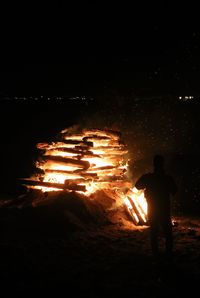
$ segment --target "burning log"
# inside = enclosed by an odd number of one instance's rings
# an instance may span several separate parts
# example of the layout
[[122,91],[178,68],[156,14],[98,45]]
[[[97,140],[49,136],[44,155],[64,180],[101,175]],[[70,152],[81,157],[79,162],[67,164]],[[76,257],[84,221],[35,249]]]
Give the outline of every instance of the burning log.
[[89,156],[91,157],[84,156],[82,160],[89,161],[90,163],[91,164],[97,162],[98,164],[98,160],[100,163],[101,161],[107,164],[108,165],[117,165],[121,162],[123,162],[123,157],[116,155],[118,156],[111,156],[107,157],[107,158],[103,155],[96,157],[93,155]]
[[73,148],[77,146],[80,146],[84,148],[84,149],[88,148],[93,147],[93,143],[91,142],[75,140],[68,139],[66,140],[62,140],[62,142],[53,143],[39,143],[37,144],[37,148],[42,150],[51,149],[64,148],[62,147],[69,148]]
[[91,136],[87,136],[83,137],[83,141],[87,141],[91,139],[94,140],[101,140],[99,141],[104,140],[113,140],[113,139],[107,136],[93,135],[89,135]]
[[88,136],[95,135],[101,136],[105,136],[109,137],[113,139],[117,139],[117,140],[121,138],[121,133],[118,131],[116,131],[105,129],[103,131],[98,129],[93,129],[89,130],[85,129],[84,131],[83,129],[83,133]]
[[86,137],[82,139],[87,143],[90,142],[92,142],[93,146],[94,147],[99,145],[100,143],[101,145],[102,146],[115,146],[119,144],[120,143],[116,140],[113,140],[108,138],[104,138],[102,137],[101,139],[89,137]]
[[91,170],[94,171],[99,172],[97,171],[102,171],[111,170],[117,168],[116,166],[104,166],[100,167],[92,167]]
[[115,150],[124,150],[124,144],[123,146],[120,144],[119,143],[117,147],[116,145],[114,146],[109,145],[107,146],[96,146],[93,148],[91,148],[92,151],[99,150],[105,150],[104,153],[108,152],[110,150],[111,152]]
[[79,173],[78,174],[75,170],[75,172],[71,171],[57,170],[46,169],[45,172],[47,173],[60,174],[64,174],[73,176],[74,174],[74,177],[79,177],[81,176],[89,179],[92,178],[97,178],[97,173],[82,172],[82,171],[81,169]]
[[67,153],[71,153],[75,155],[88,155],[96,157],[99,157],[99,155],[95,154],[91,151],[85,149],[85,148],[81,150],[79,149],[68,148],[62,147],[63,148],[58,147],[58,148],[51,149],[51,148],[46,149],[46,153],[44,154],[48,155],[48,152],[49,153],[53,153],[49,155],[53,155],[56,151],[61,153],[63,152]]
[[43,158],[44,160],[49,161],[53,161],[57,163],[66,165],[73,167],[77,167],[85,169],[88,169],[90,167],[90,163],[87,161],[72,159],[59,156],[44,155]]
[[[96,174],[97,174],[99,178],[103,176],[103,177],[111,175],[119,175],[124,177],[125,175],[123,170],[115,169],[109,169],[111,170],[107,170],[97,171]],[[89,174],[91,173],[89,172],[88,172]]]
[[83,141],[76,140],[64,139],[62,142],[65,144],[78,145],[86,147],[93,147],[93,142]]
[[113,152],[107,153],[103,155],[105,159],[106,158],[111,158],[109,157],[117,158],[121,158],[119,159],[123,161],[124,159],[124,155],[128,153],[128,151],[123,151],[119,152],[121,151],[118,152],[117,151]]
[[64,139],[66,135],[67,139],[72,140],[80,140],[80,142],[83,138],[83,134],[79,133],[80,134],[76,133],[78,134],[74,134],[67,132],[69,133],[61,132],[61,134],[60,134],[63,139],[64,136]]
[[81,191],[85,192],[86,190],[86,189],[85,185],[78,185],[74,183],[70,183],[68,182],[63,184],[59,183],[51,182],[47,182],[36,180],[25,179],[21,179],[23,185],[33,186],[42,187],[50,188],[54,188],[62,190],[68,190]]
[[52,145],[53,147],[53,145],[46,143],[38,143],[36,146],[37,148],[42,150],[45,149],[51,148]]
[[[70,147],[66,146],[66,144],[62,142],[58,142],[54,143],[53,142],[49,143],[39,143],[35,146],[39,149],[42,150],[52,149],[56,149],[66,147],[64,148],[68,148]],[[72,145],[72,149],[74,147],[73,143]]]

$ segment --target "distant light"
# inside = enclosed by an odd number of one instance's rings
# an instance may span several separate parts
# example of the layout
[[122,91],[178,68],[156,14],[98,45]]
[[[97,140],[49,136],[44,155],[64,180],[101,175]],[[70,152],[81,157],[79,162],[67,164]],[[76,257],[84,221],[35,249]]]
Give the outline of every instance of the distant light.
[[180,99],[178,100],[186,101],[194,99],[196,97],[189,95],[191,96],[181,96],[177,97]]

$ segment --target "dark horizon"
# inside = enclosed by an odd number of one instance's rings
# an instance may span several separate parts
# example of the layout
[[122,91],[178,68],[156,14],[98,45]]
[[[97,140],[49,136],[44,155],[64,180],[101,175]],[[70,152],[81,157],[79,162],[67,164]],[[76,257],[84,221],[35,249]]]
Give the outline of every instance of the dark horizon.
[[[35,93],[39,94],[43,93],[56,94],[73,92],[88,93],[96,92],[112,88],[122,92],[131,89],[137,93],[158,93],[162,95],[168,93],[200,93],[199,79],[200,75],[200,34],[199,25],[195,17],[189,17],[168,14],[167,18],[161,14],[151,15],[143,16],[140,21],[132,18],[126,29],[118,26],[114,28],[109,27],[103,32],[96,30],[93,35],[90,28],[85,28],[81,20],[77,20],[77,28],[73,23],[69,24],[69,29],[63,36],[52,34],[51,30],[46,31],[40,40],[41,32],[34,32],[35,39],[32,35],[14,38],[14,31],[10,37],[13,44],[9,47],[5,41],[0,62],[0,92],[10,94],[24,93],[31,95]],[[68,24],[62,24],[64,29]]]
[[43,12],[31,10],[33,15],[23,7],[23,18],[19,12],[19,6],[16,7],[16,19],[9,14],[8,22],[10,26],[6,26],[6,30],[1,38],[2,48],[2,54],[0,58],[0,92],[9,94],[24,93],[30,94],[37,93],[54,93],[74,92],[89,93],[107,88],[132,89],[140,93],[144,88],[147,92],[164,94],[169,93],[200,93],[199,79],[200,73],[200,36],[199,19],[195,14],[195,7],[183,4],[177,8],[167,3],[157,4],[148,3],[139,7],[131,8],[129,14],[126,7],[120,6],[120,13],[112,13],[103,7],[98,7],[99,17],[96,9],[87,15],[85,8],[80,11],[80,6],[73,9],[62,9],[58,12],[55,4],[51,13]]
[[192,68],[188,70],[184,64],[181,66],[184,70],[178,71],[176,65],[171,67],[167,66],[157,66],[149,63],[149,57],[136,57],[134,59],[129,57],[116,58],[116,61],[105,61],[101,62],[101,59],[96,61],[85,61],[72,63],[42,64],[28,64],[19,66],[15,66],[8,70],[1,71],[1,80],[0,93],[8,95],[31,95],[35,94],[40,95],[63,95],[71,93],[74,94],[88,94],[101,93],[111,89],[124,93],[131,91],[136,94],[155,95],[164,95],[168,94],[185,95],[183,94],[192,95],[200,93],[200,88],[198,79],[200,74],[200,69],[194,69]]

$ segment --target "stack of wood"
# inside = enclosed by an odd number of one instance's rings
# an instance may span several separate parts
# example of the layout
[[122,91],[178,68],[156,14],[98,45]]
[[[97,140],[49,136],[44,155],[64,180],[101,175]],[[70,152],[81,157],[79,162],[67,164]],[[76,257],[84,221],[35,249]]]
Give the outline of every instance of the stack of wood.
[[129,183],[126,179],[127,163],[127,149],[121,140],[121,136],[118,131],[93,129],[90,130],[86,129],[79,131],[74,131],[71,129],[66,129],[61,132],[57,142],[45,143],[38,143],[37,147],[41,152],[41,158],[36,163],[36,167],[40,173],[35,175],[29,179],[23,179],[23,184],[30,188],[40,189],[44,191],[66,190],[73,191],[81,191],[89,194],[99,189],[114,188],[120,188]]

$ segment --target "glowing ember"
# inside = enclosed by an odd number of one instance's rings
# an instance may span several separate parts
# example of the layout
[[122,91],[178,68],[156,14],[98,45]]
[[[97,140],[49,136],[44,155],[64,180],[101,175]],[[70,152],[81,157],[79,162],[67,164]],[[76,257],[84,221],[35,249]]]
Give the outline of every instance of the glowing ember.
[[[37,148],[41,151],[41,160],[36,162],[36,168],[39,169],[40,174],[35,175],[30,179],[24,179],[24,183],[28,188],[39,189],[44,192],[60,190],[81,192],[88,196],[100,189],[112,189],[116,191],[127,187],[127,181],[130,187],[130,182],[127,178],[127,150],[120,138],[120,133],[116,131],[106,130],[99,130],[95,129],[89,130],[73,131],[73,129],[65,129],[60,133],[58,142],[44,143],[37,144]],[[126,195],[122,192],[121,197],[124,201],[127,208],[133,219],[136,224],[142,224],[146,223],[147,207],[143,192],[139,192],[135,189],[129,189]]]

